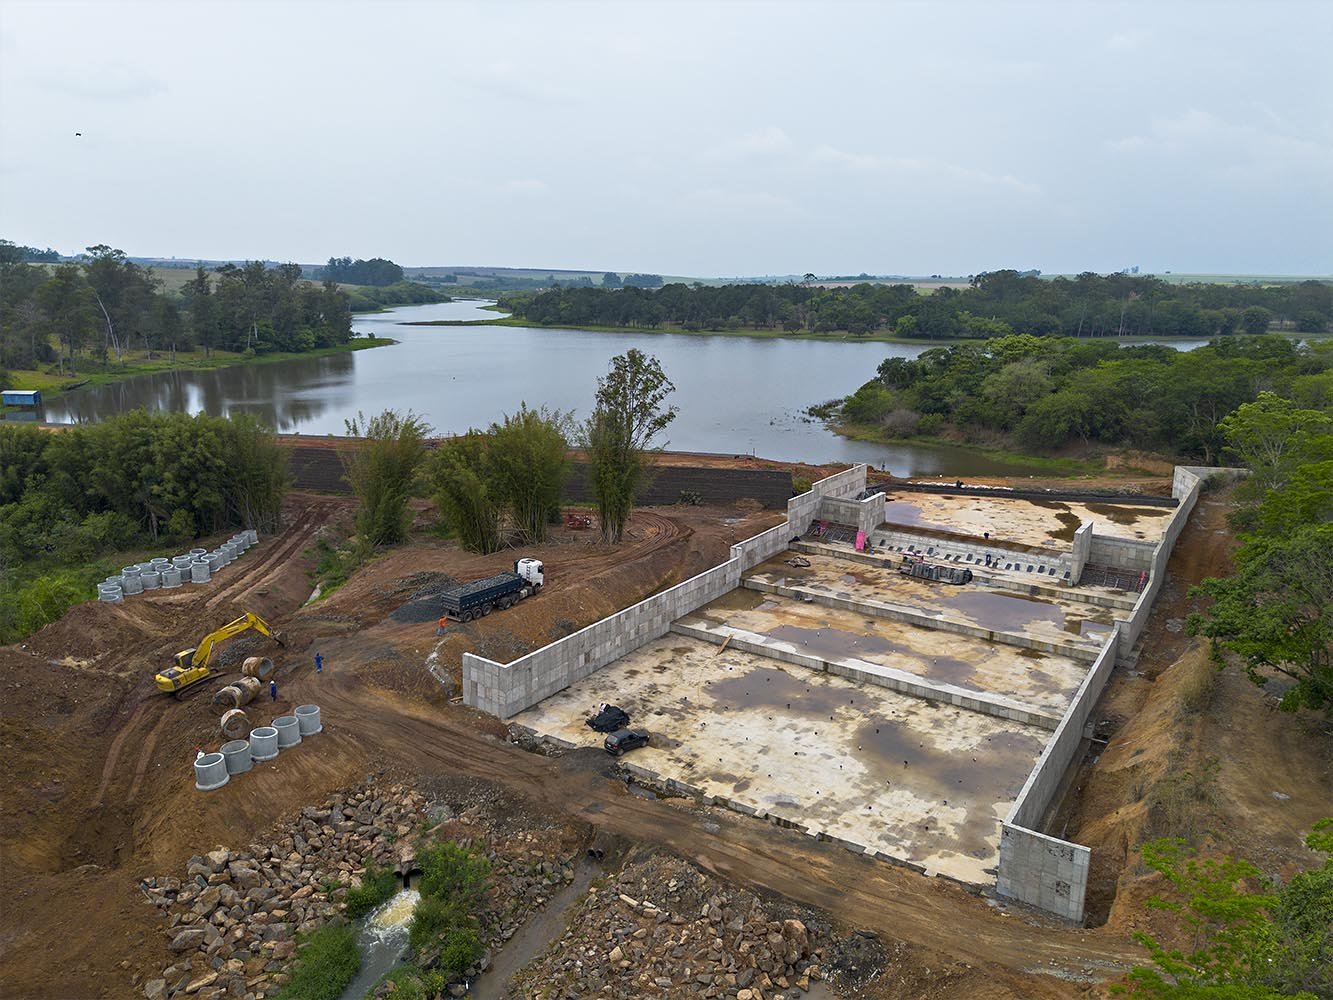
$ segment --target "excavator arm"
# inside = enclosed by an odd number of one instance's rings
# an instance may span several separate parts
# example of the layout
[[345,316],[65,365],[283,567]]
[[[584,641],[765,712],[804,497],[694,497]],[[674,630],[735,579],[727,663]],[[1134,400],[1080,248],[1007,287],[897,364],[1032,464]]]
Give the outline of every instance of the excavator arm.
[[281,637],[269,625],[256,615],[248,612],[204,637],[195,650],[190,665],[205,668],[209,666],[214,645],[219,642],[252,628],[273,639],[281,645],[286,646]]

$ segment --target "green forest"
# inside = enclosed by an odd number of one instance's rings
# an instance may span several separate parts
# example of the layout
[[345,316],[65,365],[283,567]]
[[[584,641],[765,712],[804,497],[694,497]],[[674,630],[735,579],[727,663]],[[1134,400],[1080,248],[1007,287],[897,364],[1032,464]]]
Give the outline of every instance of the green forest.
[[215,417],[137,411],[94,424],[74,426],[57,433],[19,424],[0,423],[0,643],[9,643],[59,617],[72,604],[92,598],[94,584],[119,567],[102,561],[108,555],[142,547],[160,555],[193,539],[239,526],[274,531],[288,480],[285,459],[269,430],[247,416]]
[[966,289],[943,287],[925,295],[909,284],[862,284],[831,288],[802,284],[667,285],[659,289],[578,287],[504,296],[500,304],[522,319],[536,324],[706,331],[754,330],[806,334],[890,335],[907,339],[985,339],[1019,333],[1080,338],[1165,336],[1204,337],[1262,333],[1274,327],[1315,334],[1333,327],[1333,286],[1316,280],[1284,285],[1170,284],[1149,276],[1081,274],[1075,278],[1045,279],[1010,269],[976,275]]
[[850,396],[812,409],[812,414],[832,421],[850,434],[875,439],[930,437],[981,445],[1017,445],[1028,451],[1049,452],[1071,445],[1127,446],[1210,463],[1217,461],[1225,443],[1221,423],[1235,409],[1270,390],[1306,409],[1333,412],[1333,342],[1302,344],[1277,336],[1232,336],[1186,352],[1162,345],[1118,346],[1117,342],[1015,335],[931,349],[914,359],[890,357],[880,365],[874,377]]
[[318,284],[303,279],[300,264],[268,265],[260,261],[222,265],[211,271],[199,266],[191,279],[169,290],[152,270],[130,260],[122,251],[103,244],[91,247],[79,263],[31,263],[35,251],[0,240],[0,383],[6,370],[45,371],[62,375],[130,369],[159,356],[175,359],[182,352],[201,351],[206,360],[216,351],[252,356],[345,348],[352,340],[351,314],[395,305],[449,301],[447,296],[420,284],[400,280],[380,287],[343,287],[330,278]]

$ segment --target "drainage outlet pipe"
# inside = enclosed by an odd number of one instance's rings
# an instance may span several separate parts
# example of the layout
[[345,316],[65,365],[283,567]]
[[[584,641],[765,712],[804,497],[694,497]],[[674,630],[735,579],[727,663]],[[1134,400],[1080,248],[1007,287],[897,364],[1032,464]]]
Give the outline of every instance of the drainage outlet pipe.
[[241,774],[251,770],[252,764],[250,743],[245,739],[238,739],[226,743],[220,748],[229,775]]
[[200,558],[191,563],[190,568],[190,581],[197,584],[210,582],[211,577],[211,570],[207,559]]
[[322,728],[320,709],[317,705],[309,704],[297,707],[294,713],[299,725],[299,732],[302,737],[320,733]]
[[196,778],[196,788],[201,791],[211,791],[226,785],[229,780],[229,773],[222,753],[212,752],[197,758],[194,763]]
[[242,671],[243,676],[251,678],[257,678],[262,681],[267,680],[274,670],[274,666],[272,660],[266,657],[250,657],[243,660]]
[[232,708],[223,713],[220,722],[222,734],[229,740],[243,738],[249,730],[249,721],[245,712],[238,708]]
[[292,715],[278,717],[273,720],[272,727],[276,730],[279,749],[286,749],[299,744],[302,740],[299,722],[296,717]]
[[141,581],[142,589],[146,591],[159,589],[161,583],[161,578],[160,573],[155,570],[150,570],[141,573]]
[[249,740],[252,760],[256,762],[264,762],[276,759],[280,751],[278,740],[278,730],[271,726],[264,726],[253,729],[250,733]]
[[182,582],[181,572],[180,568],[172,567],[162,571],[161,578],[161,586],[165,589],[171,589],[180,587]]

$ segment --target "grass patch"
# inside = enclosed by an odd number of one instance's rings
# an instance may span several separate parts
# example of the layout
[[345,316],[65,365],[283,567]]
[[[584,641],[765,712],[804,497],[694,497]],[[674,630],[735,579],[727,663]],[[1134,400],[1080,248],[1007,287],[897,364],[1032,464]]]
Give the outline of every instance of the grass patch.
[[447,976],[456,979],[479,960],[484,950],[480,937],[476,913],[482,906],[490,876],[490,866],[485,857],[475,854],[451,841],[438,843],[417,853],[423,874],[417,888],[422,896],[414,911],[409,931],[409,945],[419,964],[437,968]]
[[312,933],[302,941],[290,979],[277,995],[277,1000],[336,1000],[360,970],[361,959],[354,930],[347,924],[329,924]]
[[351,575],[373,556],[373,549],[355,536],[335,546],[322,539],[317,542],[318,561],[313,574],[315,584],[320,590],[318,601],[325,599],[347,582]]
[[207,358],[202,351],[177,352],[174,364],[169,356],[148,357],[145,351],[128,352],[123,363],[109,363],[104,366],[90,362],[87,369],[71,374],[62,374],[48,370],[14,369],[10,373],[14,388],[33,389],[48,393],[84,387],[112,384],[134,376],[173,371],[204,371],[246,364],[264,364],[296,359],[307,359],[397,344],[392,338],[356,337],[346,344],[300,352],[273,352],[247,357],[241,353],[216,350]]
[[362,885],[348,889],[346,897],[346,915],[350,918],[355,919],[365,915],[392,898],[398,890],[397,876],[391,871],[378,869],[372,866],[367,868],[362,877]]
[[414,965],[406,965],[390,970],[366,995],[367,1000],[371,1000],[379,994],[379,988],[385,983],[391,983],[395,986],[390,995],[394,1000],[432,1000],[439,995],[444,994],[449,985],[448,977],[440,970],[423,970]]

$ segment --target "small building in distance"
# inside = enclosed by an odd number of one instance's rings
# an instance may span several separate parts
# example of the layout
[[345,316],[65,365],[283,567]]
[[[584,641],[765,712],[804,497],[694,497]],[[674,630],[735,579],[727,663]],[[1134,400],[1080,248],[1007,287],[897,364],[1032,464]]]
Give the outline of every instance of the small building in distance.
[[24,421],[36,421],[41,407],[41,393],[36,390],[11,390],[0,390],[0,407],[4,408],[0,414],[4,419]]

